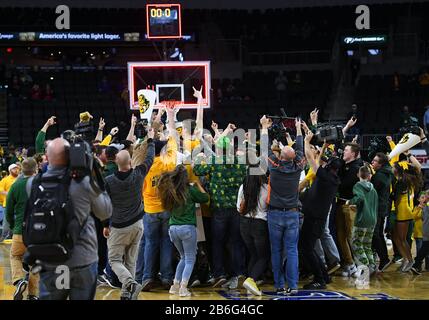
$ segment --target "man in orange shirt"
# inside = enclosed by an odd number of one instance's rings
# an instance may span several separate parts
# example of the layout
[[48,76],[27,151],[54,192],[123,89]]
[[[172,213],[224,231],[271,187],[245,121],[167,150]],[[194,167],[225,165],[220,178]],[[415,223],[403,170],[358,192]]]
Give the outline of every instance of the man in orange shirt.
[[[9,175],[4,178],[0,181],[0,201],[1,211],[5,213],[7,195],[12,185],[15,181],[20,173],[20,167],[16,164],[12,164],[8,167]],[[2,214],[3,218],[2,233],[0,237],[0,242],[8,238],[10,235],[11,237],[9,225]]]

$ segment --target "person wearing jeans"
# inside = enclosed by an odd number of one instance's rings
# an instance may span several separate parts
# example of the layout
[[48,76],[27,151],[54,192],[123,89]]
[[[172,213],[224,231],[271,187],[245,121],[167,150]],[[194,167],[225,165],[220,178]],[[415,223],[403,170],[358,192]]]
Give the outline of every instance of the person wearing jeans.
[[[300,176],[303,169],[303,149],[302,124],[300,119],[296,119],[295,123],[296,129],[296,150],[288,146],[283,147],[278,158],[269,147],[268,129],[272,124],[272,120],[263,116],[260,121],[262,126],[261,135],[261,154],[268,150],[268,167],[270,174],[267,202],[268,204],[268,212],[267,217],[271,247],[271,258],[274,277],[275,287],[278,294],[289,295],[295,295],[298,291],[298,280],[299,276],[298,265],[299,214],[298,207],[298,188]],[[289,288],[285,289],[285,277]],[[284,258],[288,259],[284,267]],[[282,254],[285,252],[286,257]]]
[[67,300],[68,297],[71,300],[93,300],[96,292],[98,262],[95,262],[89,265],[81,267],[77,267],[69,269],[68,279],[70,279],[70,287],[60,288],[57,287],[57,283],[59,275],[55,270],[46,270],[40,274],[40,281],[39,288],[41,300]]
[[324,229],[320,238],[316,240],[315,249],[317,254],[325,265],[328,267],[327,274],[331,274],[336,271],[339,267],[340,257],[337,246],[331,234],[329,227],[330,216],[332,208],[332,205],[328,214]]
[[[112,213],[112,206],[110,198],[107,192],[95,191],[90,183],[90,179],[87,175],[79,182],[72,180],[69,189],[69,195],[73,202],[73,208],[75,216],[81,224],[81,230],[76,240],[75,238],[73,250],[71,257],[65,262],[46,269],[41,272],[39,285],[40,295],[40,299],[56,300],[60,299],[65,300],[68,298],[72,300],[83,299],[87,300],[94,299],[98,272],[97,238],[94,221],[90,214],[91,211],[102,221],[109,219]],[[50,142],[47,149],[48,161],[49,161],[48,170],[43,174],[43,178],[56,178],[63,177],[67,172],[68,159],[65,147],[69,148],[69,143],[60,137]],[[56,285],[57,281],[63,283],[67,284],[62,288]]]
[[[170,213],[166,212],[156,213],[158,214],[150,214],[146,213],[143,217],[145,244],[144,254],[143,291],[149,291],[151,287],[147,288],[148,285],[148,280],[152,280],[154,279],[157,272],[156,268],[157,262],[156,260],[159,259],[161,278],[164,288],[172,281],[173,275],[172,263],[173,245],[170,240],[168,232],[169,226]],[[149,284],[154,282],[150,281]]]
[[[166,211],[162,203],[158,187],[159,180],[163,173],[169,172],[175,169],[177,160],[177,141],[175,123],[174,119],[175,113],[175,109],[167,108],[168,129],[169,135],[168,140],[154,140],[155,146],[155,157],[153,163],[144,180],[142,191],[145,215],[144,213],[143,219],[145,243],[144,254],[144,267],[142,283],[142,291],[149,291],[155,286],[155,279],[159,271],[160,271],[162,284],[163,288],[167,290],[171,286],[173,279],[173,269],[172,265],[173,245],[169,238],[168,232],[170,213]],[[156,268],[158,260],[159,262],[160,270]]]
[[177,266],[173,284],[169,290],[170,294],[177,294],[182,297],[190,296],[191,294],[187,288],[193,269],[196,259],[197,250],[196,213],[196,203],[206,203],[209,199],[208,195],[202,187],[198,179],[195,180],[194,185],[190,185],[187,171],[185,165],[178,165],[174,171],[163,174],[159,181],[158,186],[161,197],[162,204],[171,214],[169,221],[169,235],[180,255],[180,260]]

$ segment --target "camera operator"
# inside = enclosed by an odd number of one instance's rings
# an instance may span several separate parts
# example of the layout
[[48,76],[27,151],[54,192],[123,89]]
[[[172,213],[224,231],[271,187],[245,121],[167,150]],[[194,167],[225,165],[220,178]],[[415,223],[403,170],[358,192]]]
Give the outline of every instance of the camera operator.
[[[69,274],[65,280],[69,287],[63,289],[56,286],[57,280],[62,274],[56,272],[56,269],[46,268],[40,273],[40,298],[46,300],[65,300],[68,298],[71,300],[89,300],[93,299],[95,295],[97,275],[97,239],[94,221],[90,215],[91,210],[101,221],[110,218],[112,211],[112,207],[110,199],[106,192],[96,192],[91,185],[89,176],[85,176],[82,180],[78,181],[73,179],[70,183],[69,190],[69,198],[72,204],[73,212],[81,227],[77,240],[74,244],[72,255],[64,264],[68,268]],[[47,172],[43,174],[42,178],[62,178],[68,171],[69,159],[69,155],[67,151],[70,147],[69,142],[61,138],[56,138],[48,144],[47,148],[48,166]]]

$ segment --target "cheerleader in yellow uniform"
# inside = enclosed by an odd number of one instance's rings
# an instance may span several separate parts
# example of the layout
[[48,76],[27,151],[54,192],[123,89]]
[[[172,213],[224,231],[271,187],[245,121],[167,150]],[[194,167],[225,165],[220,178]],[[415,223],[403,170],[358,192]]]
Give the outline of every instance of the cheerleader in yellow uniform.
[[413,221],[412,208],[413,208],[412,201],[414,192],[418,192],[421,187],[421,166],[417,159],[408,152],[407,153],[408,162],[396,162],[393,167],[393,171],[396,179],[393,189],[394,200],[396,211],[396,222],[392,233],[393,240],[403,258],[403,262],[400,271],[407,272],[411,270],[413,263],[413,259],[410,247],[406,239],[409,225]]

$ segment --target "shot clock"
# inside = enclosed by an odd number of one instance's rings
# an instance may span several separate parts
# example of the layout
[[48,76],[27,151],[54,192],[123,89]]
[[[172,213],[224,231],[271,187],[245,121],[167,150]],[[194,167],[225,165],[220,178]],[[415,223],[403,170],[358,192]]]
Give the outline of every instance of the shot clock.
[[147,39],[177,39],[182,37],[181,24],[181,4],[147,4],[146,7],[147,31]]

